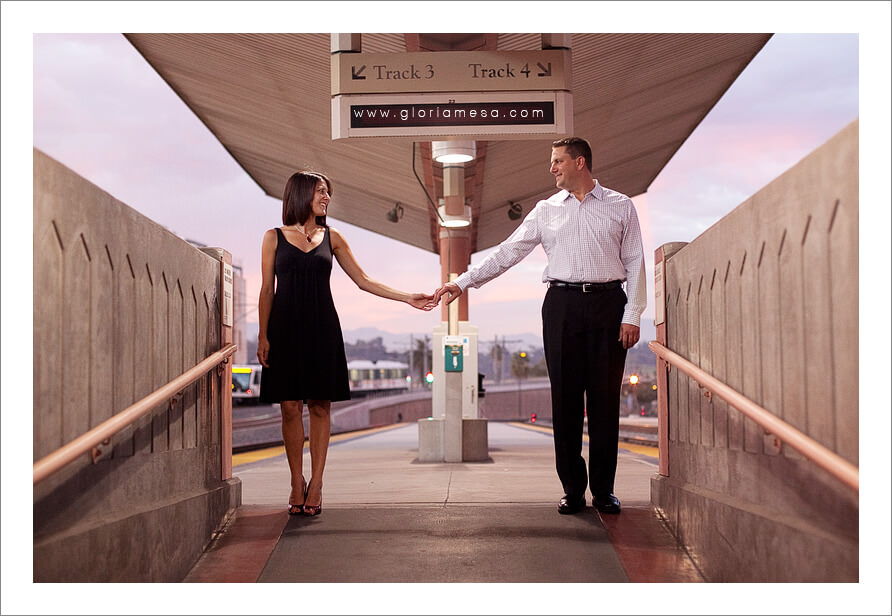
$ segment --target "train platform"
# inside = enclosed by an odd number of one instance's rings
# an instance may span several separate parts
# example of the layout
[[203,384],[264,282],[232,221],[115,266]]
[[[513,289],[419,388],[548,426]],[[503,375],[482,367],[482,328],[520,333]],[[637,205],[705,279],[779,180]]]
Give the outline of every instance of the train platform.
[[[650,479],[657,471],[656,448],[621,442],[615,491],[623,506],[620,515],[600,515],[590,504],[577,515],[560,515],[555,508],[562,492],[555,472],[551,429],[541,425],[490,421],[488,425],[489,460],[483,462],[427,463],[418,462],[418,428],[415,422],[332,436],[324,479],[322,514],[316,517],[288,516],[289,474],[282,446],[234,455],[232,473],[242,481],[242,504],[184,581],[197,582],[386,583],[487,583],[505,584],[550,583],[702,582],[702,576],[650,505]],[[309,453],[305,447],[305,469],[309,469]]]

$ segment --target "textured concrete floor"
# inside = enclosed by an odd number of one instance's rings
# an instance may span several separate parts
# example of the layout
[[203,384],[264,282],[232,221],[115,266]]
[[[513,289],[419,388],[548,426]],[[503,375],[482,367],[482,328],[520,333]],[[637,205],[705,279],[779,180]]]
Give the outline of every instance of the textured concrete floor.
[[[601,516],[590,505],[574,516],[560,515],[555,508],[562,493],[554,468],[552,437],[548,427],[489,422],[489,460],[470,463],[418,463],[418,429],[416,423],[332,437],[324,479],[323,512],[319,517],[288,516],[285,510],[289,489],[289,472],[282,447],[236,455],[234,473],[242,481],[243,504],[185,581],[189,582],[418,583],[463,582],[518,583],[540,582],[590,583],[703,581],[650,506],[649,483],[658,467],[654,449],[621,443],[615,492],[624,504],[621,515]],[[309,454],[305,452],[304,465],[309,470]]]

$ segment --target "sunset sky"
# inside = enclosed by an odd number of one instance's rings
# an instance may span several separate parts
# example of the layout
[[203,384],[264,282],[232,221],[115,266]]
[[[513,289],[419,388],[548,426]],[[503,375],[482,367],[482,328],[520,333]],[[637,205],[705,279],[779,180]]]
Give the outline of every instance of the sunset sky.
[[[889,2],[481,2],[286,3],[282,2],[2,2],[2,235],[4,596],[8,571],[22,564],[8,559],[6,538],[26,528],[9,528],[8,504],[13,503],[27,525],[31,477],[8,477],[11,437],[30,444],[31,413],[20,413],[18,431],[10,431],[11,414],[30,405],[32,285],[31,148],[40,149],[133,208],[182,237],[229,250],[247,278],[248,321],[255,321],[260,278],[260,247],[263,231],[280,224],[280,199],[267,197],[120,33],[125,32],[454,32],[495,30],[505,32],[772,32],[776,33],[654,181],[646,195],[634,195],[645,242],[648,294],[644,333],[653,330],[653,249],[669,241],[689,242],[761,188],[856,119],[860,119],[860,315],[861,350],[881,345],[880,357],[863,358],[860,366],[882,375],[884,389],[878,407],[863,415],[862,436],[884,434],[884,442],[862,445],[862,456],[885,455],[863,466],[866,484],[877,474],[888,484],[889,372],[890,91]],[[539,248],[516,267],[471,295],[470,322],[480,328],[480,339],[540,332],[544,254]],[[361,266],[375,279],[404,290],[433,291],[439,284],[439,256],[329,218],[345,236]],[[371,326],[395,334],[428,334],[439,321],[441,312],[426,313],[361,292],[336,265],[331,284],[344,331]],[[883,569],[863,568],[860,588],[834,592],[815,587],[808,592],[825,602],[798,606],[819,613],[844,613],[848,592],[859,593],[879,574],[888,595],[888,550]],[[865,506],[877,494],[861,492],[862,515],[889,514],[887,501]],[[84,613],[119,613],[119,601],[98,600]],[[15,366],[26,373],[23,387],[10,387]],[[690,604],[681,613],[720,613],[712,603],[705,612]],[[542,165],[548,165],[550,142],[543,140]],[[14,486],[24,492],[10,502],[6,490]],[[32,457],[28,451],[12,460],[18,466]],[[877,543],[888,549],[887,527]],[[765,604],[772,613],[784,611],[766,599]],[[22,582],[30,584],[30,568],[24,567]],[[597,161],[597,135],[581,135],[592,140]],[[297,602],[283,606],[287,612],[300,610]],[[472,255],[474,265],[490,252]],[[529,609],[561,609],[536,604]],[[516,16],[505,20],[507,5]],[[30,603],[16,606],[27,614]]]
[[[247,280],[247,322],[257,322],[256,303],[260,282],[260,241],[264,230],[280,224],[280,198],[267,197],[121,34],[41,34],[34,38],[33,145],[181,237],[228,249]],[[648,281],[648,298],[644,334],[652,330],[653,310],[652,257],[654,248],[668,241],[690,241],[724,215],[859,116],[858,34],[775,34],[656,179],[647,194],[633,195],[643,230]],[[480,328],[481,341],[501,336],[541,332],[540,307],[545,288],[540,281],[545,262],[544,251],[537,249],[514,269],[470,295],[470,322]],[[362,267],[375,279],[405,290],[431,291],[440,285],[438,255],[375,234],[333,218],[329,222],[344,233]],[[394,333],[429,333],[441,316],[439,309],[429,314],[361,292],[336,265],[331,283],[344,331],[370,326]],[[542,165],[549,164],[549,140],[543,141]],[[485,251],[472,255],[472,265],[491,252]],[[591,138],[597,163],[597,135]]]

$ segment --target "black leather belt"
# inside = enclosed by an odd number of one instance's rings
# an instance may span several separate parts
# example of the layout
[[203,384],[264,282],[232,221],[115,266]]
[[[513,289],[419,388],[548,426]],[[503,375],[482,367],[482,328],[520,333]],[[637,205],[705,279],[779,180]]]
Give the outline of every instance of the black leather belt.
[[548,283],[549,287],[567,288],[580,290],[585,293],[607,290],[619,287],[623,284],[618,280],[600,283],[577,283],[554,280],[550,280]]

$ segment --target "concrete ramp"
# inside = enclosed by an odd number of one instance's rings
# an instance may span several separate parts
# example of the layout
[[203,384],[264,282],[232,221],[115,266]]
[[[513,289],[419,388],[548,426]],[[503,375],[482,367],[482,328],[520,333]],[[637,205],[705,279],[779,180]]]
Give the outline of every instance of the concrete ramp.
[[598,517],[592,508],[573,516],[559,516],[554,505],[495,505],[339,508],[325,511],[318,517],[295,516],[290,519],[257,582],[422,583],[471,582],[517,583],[522,582],[580,583],[629,581]]

